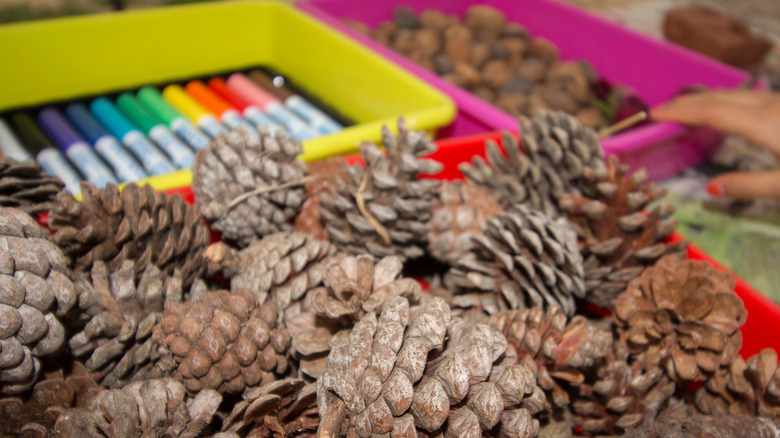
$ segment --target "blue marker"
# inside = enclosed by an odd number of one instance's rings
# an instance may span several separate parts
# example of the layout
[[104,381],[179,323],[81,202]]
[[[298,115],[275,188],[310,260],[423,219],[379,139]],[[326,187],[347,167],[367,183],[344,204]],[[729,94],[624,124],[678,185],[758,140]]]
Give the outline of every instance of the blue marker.
[[91,103],[90,108],[93,115],[111,134],[120,139],[139,160],[149,174],[154,175],[166,174],[175,171],[175,168],[165,155],[156,148],[143,134],[124,117],[107,98],[98,98]]
[[0,151],[2,151],[3,156],[9,157],[17,161],[23,161],[32,158],[32,156],[19,141],[4,120],[0,119]]
[[94,151],[65,119],[61,113],[52,107],[42,109],[37,118],[39,125],[52,141],[70,160],[86,178],[90,182],[100,189],[110,183],[118,183],[111,170],[98,156]]
[[67,118],[103,158],[112,166],[115,174],[121,182],[129,182],[145,179],[148,175],[137,161],[116,138],[108,133],[94,118],[83,104],[75,103],[67,106],[64,112]]
[[80,195],[80,184],[82,177],[63,154],[53,146],[51,142],[46,136],[38,127],[30,115],[18,113],[12,117],[12,123],[22,142],[35,154],[36,160],[45,171],[50,174],[60,178],[68,189],[75,195]]

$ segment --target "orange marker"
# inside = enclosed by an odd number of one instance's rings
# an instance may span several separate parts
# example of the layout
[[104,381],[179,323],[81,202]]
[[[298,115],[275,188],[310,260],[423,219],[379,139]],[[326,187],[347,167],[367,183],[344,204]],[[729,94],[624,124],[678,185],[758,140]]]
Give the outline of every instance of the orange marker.
[[[252,132],[257,134],[257,129],[240,115],[236,108],[213,92],[202,81],[191,81],[186,85],[185,89],[189,95],[232,129],[238,128],[239,126],[243,126],[247,128]],[[269,130],[275,131],[270,125]]]

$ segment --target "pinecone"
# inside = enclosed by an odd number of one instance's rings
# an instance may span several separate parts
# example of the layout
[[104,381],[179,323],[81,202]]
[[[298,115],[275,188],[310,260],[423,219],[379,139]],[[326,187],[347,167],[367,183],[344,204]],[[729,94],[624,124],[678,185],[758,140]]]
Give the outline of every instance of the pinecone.
[[734,291],[735,281],[732,274],[717,270],[709,263],[681,259],[675,256],[667,256],[660,259],[654,267],[648,268],[637,278],[631,281],[626,292],[616,301],[615,310],[618,335],[628,344],[632,354],[647,353],[645,369],[649,370],[659,366],[664,369],[674,381],[681,382],[704,379],[721,367],[728,367],[736,358],[742,344],[742,336],[739,328],[744,324],[747,314],[743,303]]
[[645,423],[652,423],[675,391],[675,385],[660,367],[649,364],[643,354],[637,357],[632,357],[627,349],[620,341],[616,340],[612,349],[607,355],[595,374],[579,387],[579,398],[572,403],[573,411],[578,415],[576,421],[586,433],[596,435],[615,435]]
[[585,317],[579,315],[568,320],[559,307],[553,306],[546,311],[541,307],[503,312],[480,321],[499,330],[507,339],[509,346],[513,348],[518,362],[533,372],[539,385],[546,393],[548,401],[558,409],[569,404],[569,394],[562,384],[580,385],[584,380],[584,373],[600,359],[605,356],[612,346],[612,337],[610,332],[602,330],[589,323]]
[[95,261],[91,271],[91,284],[83,283],[80,305],[84,310],[84,314],[89,320],[80,331],[71,336],[68,344],[72,355],[77,358],[86,358],[85,366],[91,371],[99,371],[102,377],[101,383],[110,388],[116,388],[126,384],[128,379],[137,380],[147,378],[154,375],[152,371],[153,363],[158,359],[157,346],[151,339],[152,331],[162,319],[165,305],[182,301],[182,284],[181,273],[176,269],[170,277],[163,278],[161,271],[155,265],[148,265],[136,283],[134,261],[126,260],[118,270],[110,273],[102,261]]
[[121,389],[103,390],[96,394],[89,402],[86,408],[66,409],[57,420],[54,426],[55,436],[62,438],[85,438],[166,437],[198,437],[209,426],[222,398],[217,391],[205,389],[199,392],[193,397],[189,397],[183,385],[172,378],[139,381],[129,384]]
[[626,438],[776,438],[780,432],[780,427],[775,423],[766,419],[743,415],[705,416],[701,414],[686,418],[646,424],[623,435]]
[[224,421],[222,430],[233,433],[245,438],[278,438],[313,437],[319,424],[319,419],[316,402],[316,383],[305,384],[304,380],[290,378],[277,381],[247,391],[243,396],[244,400],[236,404],[230,414]]
[[474,248],[472,238],[482,233],[487,226],[487,222],[504,209],[492,199],[491,194],[485,187],[475,185],[471,180],[464,182],[443,182],[440,187],[439,196],[431,212],[431,219],[429,223],[428,243],[428,251],[434,258],[449,264],[454,264],[463,256]]
[[277,307],[271,300],[261,305],[253,292],[239,288],[231,293],[226,291],[209,292],[201,297],[198,302],[173,303],[166,307],[162,322],[154,330],[151,340],[159,345],[160,360],[158,364],[161,369],[184,383],[188,391],[197,392],[206,389],[215,389],[222,393],[239,393],[246,387],[266,383],[275,379],[274,374],[283,375],[288,371],[287,351],[290,343],[290,337],[284,326],[277,325]]
[[[216,137],[207,148],[197,151],[194,164],[192,188],[196,198],[198,208],[214,229],[222,233],[223,238],[234,241],[243,247],[268,234],[292,229],[291,221],[297,215],[305,196],[303,179],[306,175],[306,166],[295,157],[303,151],[299,141],[285,138],[282,132],[272,136],[263,128],[259,137],[242,126]],[[250,195],[254,190],[260,193]]]
[[264,302],[269,295],[283,312],[280,316],[280,321],[285,321],[291,316],[300,312],[299,307],[295,305],[305,296],[308,291],[322,285],[322,278],[324,267],[336,255],[336,248],[328,242],[317,239],[309,235],[291,232],[282,232],[267,236],[262,239],[239,251],[234,250],[223,243],[217,243],[210,246],[206,252],[206,258],[212,263],[222,268],[225,276],[231,280],[231,290],[246,289],[256,294],[260,302]]
[[315,288],[306,297],[306,301],[302,305],[305,311],[284,320],[292,338],[292,348],[293,356],[299,359],[301,371],[310,377],[317,378],[321,373],[330,350],[330,340],[340,330],[349,329],[367,313],[378,312],[385,301],[396,296],[402,296],[414,303],[420,301],[421,287],[417,281],[409,278],[399,278],[403,265],[399,257],[387,257],[374,264],[372,257],[368,255],[342,257],[328,264],[324,270],[323,281],[324,287]]
[[40,167],[35,160],[31,159],[22,162],[18,162],[9,157],[2,157],[0,161],[0,206],[17,208],[32,215],[48,211],[54,207],[57,193],[64,188],[64,184],[58,177],[46,174]]
[[322,193],[335,193],[337,189],[337,181],[347,179],[346,170],[347,166],[342,156],[335,156],[323,160],[307,163],[307,167],[309,178],[306,183],[306,198],[301,207],[298,215],[295,219],[294,231],[309,234],[321,240],[329,240],[329,236],[322,222],[320,210],[321,206],[320,197]]
[[456,293],[452,302],[453,307],[480,307],[488,314],[495,314],[503,310],[542,306],[561,306],[564,315],[572,315],[575,310],[574,297],[583,297],[585,290],[581,256],[577,245],[575,233],[563,221],[553,222],[540,212],[517,206],[489,221],[484,233],[474,237],[475,249],[460,259],[445,277],[445,285]]
[[149,264],[157,266],[166,277],[177,268],[181,270],[184,287],[188,287],[204,272],[205,264],[202,254],[210,240],[209,230],[198,212],[177,195],[158,194],[149,186],[140,187],[135,184],[124,186],[121,196],[116,186],[110,184],[101,190],[88,183],[82,183],[83,202],[78,202],[69,191],[61,191],[58,195],[58,206],[49,214],[49,225],[55,232],[53,239],[66,254],[74,258],[76,272],[88,272],[95,261],[103,260],[110,272],[117,271],[125,260],[134,260],[137,279]]
[[491,140],[486,143],[487,163],[480,157],[475,157],[471,164],[465,163],[458,167],[470,180],[488,189],[504,208],[517,204],[522,204],[544,212],[548,216],[555,217],[559,215],[558,197],[564,194],[579,194],[583,192],[583,175],[585,167],[604,168],[603,155],[596,132],[584,127],[573,117],[561,111],[540,111],[532,119],[520,118],[521,148],[516,137],[508,133],[503,133],[504,155],[497,144]]
[[707,381],[703,387],[697,390],[695,400],[697,408],[704,414],[721,416],[731,414],[745,414],[767,418],[776,422],[780,422],[780,369],[778,365],[778,356],[776,350],[767,348],[745,361],[738,356],[728,369],[720,369],[711,377]]
[[43,438],[47,437],[57,418],[63,410],[76,407],[85,407],[87,403],[101,388],[93,379],[84,366],[77,362],[71,362],[69,370],[58,369],[48,374],[34,386],[30,395],[26,397],[9,397],[0,399],[0,436],[9,437]]
[[360,151],[366,167],[357,164],[347,169],[347,179],[338,181],[338,192],[333,194],[322,193],[320,197],[322,220],[332,242],[350,253],[370,253],[379,258],[390,255],[399,255],[409,258],[421,257],[425,252],[430,211],[437,193],[438,181],[427,179],[418,179],[418,175],[437,173],[443,168],[439,162],[419,157],[435,152],[436,146],[424,132],[407,130],[402,118],[398,120],[399,135],[395,137],[387,127],[383,127],[382,139],[386,152],[386,157],[376,144],[366,142],[361,145]]
[[60,321],[77,303],[78,291],[71,278],[72,274],[67,267],[67,260],[60,249],[47,239],[49,233],[22,210],[0,207],[0,393],[8,395],[19,394],[31,388],[37,379],[41,368],[40,360],[58,354],[65,345],[65,330]]
[[587,169],[584,176],[592,196],[565,195],[560,200],[561,208],[569,214],[570,221],[575,224],[582,245],[587,293],[586,299],[601,307],[612,308],[616,299],[625,289],[629,281],[639,276],[644,268],[666,254],[684,253],[686,242],[671,244],[663,242],[677,227],[676,220],[667,217],[675,211],[671,205],[660,205],[646,214],[642,211],[652,202],[660,198],[666,193],[665,189],[656,189],[652,183],[646,184],[647,172],[641,169],[629,177],[625,175],[629,167],[620,164],[617,156],[611,156],[607,168],[601,170]]

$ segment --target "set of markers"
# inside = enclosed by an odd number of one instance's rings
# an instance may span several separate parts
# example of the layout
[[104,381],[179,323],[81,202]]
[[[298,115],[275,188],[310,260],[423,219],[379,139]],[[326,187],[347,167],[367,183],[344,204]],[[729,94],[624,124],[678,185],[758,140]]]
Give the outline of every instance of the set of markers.
[[206,82],[192,80],[184,86],[170,84],[160,92],[155,88],[147,86],[134,93],[121,93],[114,102],[104,97],[96,98],[89,104],[69,103],[62,111],[54,107],[42,108],[34,119],[29,113],[16,113],[10,117],[10,125],[0,118],[0,147],[4,155],[20,161],[34,157],[45,171],[61,178],[69,190],[79,195],[79,182],[84,179],[99,187],[112,183],[136,181],[151,176],[165,174],[192,166],[195,152],[207,146],[212,139],[225,130],[244,126],[251,132],[258,133],[258,127],[265,127],[273,134],[283,129],[286,134],[301,141],[336,132],[344,128],[333,119],[262,71],[254,70],[245,75],[237,72],[226,79],[215,77]]

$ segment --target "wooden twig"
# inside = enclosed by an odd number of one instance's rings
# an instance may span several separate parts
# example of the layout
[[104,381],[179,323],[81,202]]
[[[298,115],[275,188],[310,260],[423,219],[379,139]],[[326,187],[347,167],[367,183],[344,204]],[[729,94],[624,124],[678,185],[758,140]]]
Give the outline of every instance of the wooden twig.
[[316,438],[333,438],[338,437],[341,432],[342,427],[347,415],[347,408],[345,403],[341,398],[336,398],[328,411],[327,415],[322,420],[316,432]]
[[601,130],[600,130],[598,134],[600,139],[608,138],[616,133],[626,129],[647,119],[648,115],[646,111],[641,111],[619,122]]
[[367,167],[360,185],[356,194],[356,200],[359,211],[383,239],[386,245],[391,245],[391,240],[389,234],[386,228],[367,210],[363,196],[363,192],[365,191],[368,181],[372,171],[371,167]]
[[233,199],[223,210],[222,214],[225,214],[233,208],[247,199],[251,197],[278,190],[280,190],[304,184],[314,176],[308,176],[301,179],[276,186],[272,186],[260,188],[243,194]]

